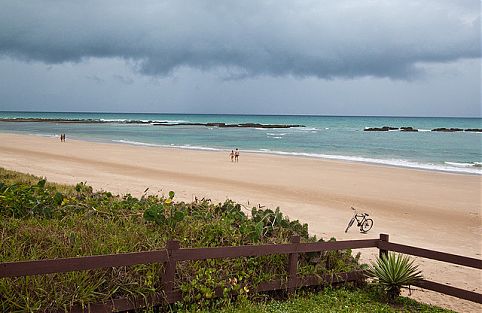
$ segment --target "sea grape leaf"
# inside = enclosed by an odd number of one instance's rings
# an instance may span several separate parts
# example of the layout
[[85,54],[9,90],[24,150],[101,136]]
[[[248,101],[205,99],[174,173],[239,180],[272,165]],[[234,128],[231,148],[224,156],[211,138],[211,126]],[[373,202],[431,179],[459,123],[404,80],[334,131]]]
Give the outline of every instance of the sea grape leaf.
[[257,223],[255,227],[255,232],[258,237],[259,238],[263,237],[262,236],[264,225],[265,224],[261,221]]
[[45,187],[46,181],[47,180],[44,179],[40,180],[37,184],[38,187],[43,188]]
[[164,208],[162,204],[158,204],[152,206],[145,210],[143,216],[145,220],[157,223],[158,224],[162,224],[164,223],[166,219],[164,215]]
[[57,192],[56,193],[54,196],[54,202],[56,205],[60,205],[62,202],[64,198],[62,194],[63,193]]
[[184,212],[180,211],[177,211],[175,212],[173,217],[176,222],[179,222],[183,220],[185,216]]

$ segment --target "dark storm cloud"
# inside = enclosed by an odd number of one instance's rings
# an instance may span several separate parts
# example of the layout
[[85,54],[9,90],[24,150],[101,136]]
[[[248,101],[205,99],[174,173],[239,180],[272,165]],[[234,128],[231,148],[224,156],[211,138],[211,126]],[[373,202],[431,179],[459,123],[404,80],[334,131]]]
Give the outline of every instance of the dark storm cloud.
[[12,1],[0,2],[0,54],[28,61],[39,61],[49,64],[81,61],[87,58],[118,58],[126,60],[142,73],[149,75],[165,75],[183,67],[210,70],[222,69],[236,77],[293,75],[301,77],[312,76],[322,78],[373,76],[407,79],[418,73],[420,63],[435,62],[451,62],[459,59],[480,57],[480,1],[358,1],[136,1]]

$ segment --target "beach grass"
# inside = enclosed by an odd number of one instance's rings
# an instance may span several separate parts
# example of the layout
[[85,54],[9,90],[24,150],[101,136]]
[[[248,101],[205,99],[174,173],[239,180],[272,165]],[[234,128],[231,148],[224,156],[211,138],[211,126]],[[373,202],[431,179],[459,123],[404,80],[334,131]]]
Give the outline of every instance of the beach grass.
[[[28,184],[32,185],[37,183],[42,178],[34,175],[19,172],[5,169],[0,166],[0,182],[3,182],[5,184]],[[66,184],[60,184],[48,181],[46,181],[46,186],[52,187],[61,192],[67,194],[73,194],[75,191],[75,186]]]

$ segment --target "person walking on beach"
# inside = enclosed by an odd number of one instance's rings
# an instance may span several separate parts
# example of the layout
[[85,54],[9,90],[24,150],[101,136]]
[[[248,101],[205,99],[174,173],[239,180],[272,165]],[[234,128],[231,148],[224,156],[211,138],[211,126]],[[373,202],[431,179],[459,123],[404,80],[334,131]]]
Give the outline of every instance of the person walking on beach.
[[235,151],[234,155],[235,159],[236,164],[239,160],[239,157],[240,153],[237,147],[235,150]]
[[231,162],[234,162],[234,159],[235,155],[234,150],[231,150],[230,156]]

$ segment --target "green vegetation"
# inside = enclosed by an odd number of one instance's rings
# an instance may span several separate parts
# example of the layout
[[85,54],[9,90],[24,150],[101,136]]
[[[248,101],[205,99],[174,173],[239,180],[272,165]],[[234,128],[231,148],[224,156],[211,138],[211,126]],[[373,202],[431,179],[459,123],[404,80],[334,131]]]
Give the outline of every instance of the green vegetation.
[[[292,235],[299,234],[305,243],[318,240],[308,235],[308,225],[291,221],[278,210],[260,210],[253,208],[248,216],[243,207],[231,201],[215,204],[205,199],[190,203],[176,202],[174,192],[165,197],[144,195],[138,199],[130,195],[118,196],[105,191],[95,192],[85,182],[73,186],[53,184],[40,178],[0,169],[0,262],[44,259],[154,250],[164,248],[168,239],[179,239],[182,247],[200,247],[276,243],[287,243]],[[182,262],[177,265],[177,287],[182,291],[183,301],[168,309],[179,312],[213,312],[224,313],[249,312],[450,312],[400,297],[392,304],[385,303],[383,294],[375,287],[327,289],[313,293],[300,292],[284,301],[272,301],[267,295],[254,295],[251,290],[260,282],[278,278],[286,279],[287,256],[275,256]],[[70,306],[105,301],[114,298],[148,296],[160,290],[160,278],[163,272],[162,264],[152,264],[96,270],[15,278],[0,279],[0,312],[25,312],[67,310]],[[300,255],[299,274],[303,275],[347,271],[360,268],[357,258],[349,250]],[[216,287],[224,291],[224,298],[212,299]]]
[[[215,203],[205,199],[188,203],[174,201],[175,193],[169,193],[168,197],[147,195],[137,198],[130,195],[119,196],[103,191],[96,192],[83,182],[73,187],[48,183],[44,179],[0,169],[0,262],[44,259],[155,250],[164,248],[168,239],[179,239],[182,247],[205,247],[276,243],[287,243],[292,235],[300,235],[304,243],[318,240],[308,235],[308,226],[297,221],[291,221],[278,210],[261,210],[253,208],[248,216],[242,206],[231,201]],[[101,302],[114,298],[150,295],[160,290],[160,278],[163,272],[162,264],[152,264],[96,270],[15,278],[0,279],[1,311],[38,311],[66,309],[73,305]],[[229,303],[233,295],[250,299],[253,288],[261,282],[278,278],[286,279],[287,256],[278,255],[270,256],[188,262],[179,262],[177,286],[182,292],[185,305],[191,308],[209,307],[214,303]],[[300,258],[299,269],[301,274],[319,274],[359,269],[358,259],[348,250],[305,254]],[[225,291],[225,297],[220,300],[212,301],[215,287]]]
[[202,312],[223,313],[302,313],[348,312],[352,313],[379,312],[419,312],[432,313],[453,312],[429,305],[421,304],[408,298],[401,297],[393,304],[384,303],[379,300],[381,296],[376,288],[352,289],[345,288],[335,289],[327,288],[317,293],[306,292],[298,294],[286,300],[280,301],[252,301],[242,300],[217,310],[207,310]]
[[389,300],[393,302],[396,298],[400,296],[401,288],[406,287],[423,278],[417,265],[414,265],[414,260],[410,259],[408,256],[395,253],[389,253],[386,255],[382,255],[381,258],[377,258],[376,262],[371,264],[369,271],[370,276],[375,277],[376,281],[386,292]]

